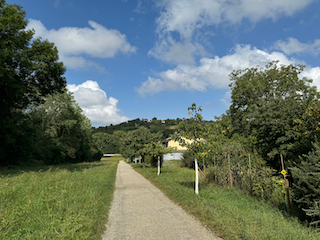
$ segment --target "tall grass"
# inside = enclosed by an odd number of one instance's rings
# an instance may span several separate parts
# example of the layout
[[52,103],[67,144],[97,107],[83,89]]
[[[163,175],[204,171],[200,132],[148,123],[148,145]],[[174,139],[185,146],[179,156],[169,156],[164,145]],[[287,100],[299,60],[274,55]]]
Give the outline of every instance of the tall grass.
[[100,239],[103,232],[112,198],[113,194],[117,164],[120,158],[109,158],[98,162],[64,165],[23,170],[20,169],[0,171],[0,239]]
[[229,189],[218,187],[212,184],[200,183],[200,193],[198,197],[194,193],[194,170],[180,167],[178,161],[164,162],[161,175],[157,177],[157,169],[153,168],[147,168],[143,169],[138,165],[134,165],[135,169],[151,181],[156,186],[160,189],[172,200],[182,206],[186,211],[195,216],[203,222],[218,235],[225,239],[274,239],[278,240],[283,239],[320,239],[320,235],[312,229],[300,224],[297,219],[288,216],[277,208],[268,203],[262,202],[251,196],[237,189]]

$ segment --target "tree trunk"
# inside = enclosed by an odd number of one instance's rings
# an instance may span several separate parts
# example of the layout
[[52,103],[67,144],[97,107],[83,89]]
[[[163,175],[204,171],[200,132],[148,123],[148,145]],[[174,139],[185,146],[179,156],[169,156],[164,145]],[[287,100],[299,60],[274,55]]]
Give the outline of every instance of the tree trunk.
[[204,179],[206,179],[206,171],[205,160],[203,156],[203,167],[204,175]]
[[142,156],[143,168],[145,168],[145,156],[144,155]]
[[251,162],[250,153],[249,155],[249,173],[251,177],[251,181],[253,181],[252,169]]
[[215,181],[217,184],[217,170],[216,159],[216,155],[214,155],[214,162],[215,176]]
[[[286,196],[286,200],[287,210],[289,214],[290,212],[290,207],[291,209],[290,203],[290,199],[289,186],[289,182],[287,178],[286,179],[285,175],[283,175],[285,182]],[[281,153],[280,155],[282,168],[282,170],[285,170],[284,165],[283,157]]]
[[229,167],[229,171],[230,185],[231,189],[233,186],[232,171],[231,170],[230,155],[231,154],[228,154],[228,159]]

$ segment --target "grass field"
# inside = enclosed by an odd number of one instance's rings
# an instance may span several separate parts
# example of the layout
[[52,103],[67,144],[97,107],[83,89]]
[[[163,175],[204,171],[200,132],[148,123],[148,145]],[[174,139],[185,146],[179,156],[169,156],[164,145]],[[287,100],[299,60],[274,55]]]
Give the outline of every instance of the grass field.
[[49,167],[6,170],[0,171],[0,239],[101,239],[101,235],[105,229],[104,225],[107,221],[108,211],[112,200],[116,173],[117,164],[122,157],[105,158],[98,162],[64,165]]
[[157,168],[148,168],[142,169],[140,165],[133,165],[136,170],[152,182],[156,186],[160,189],[172,200],[177,203],[188,212],[202,221],[219,236],[225,239],[262,239],[289,240],[299,239],[303,240],[320,239],[320,233],[316,233],[313,229],[307,227],[300,224],[297,219],[291,218],[277,208],[269,204],[259,201],[253,197],[235,189],[224,189],[210,184],[200,183],[200,195],[195,197],[194,190],[194,170],[180,167],[179,161],[169,161],[164,163],[160,176],[157,176]]

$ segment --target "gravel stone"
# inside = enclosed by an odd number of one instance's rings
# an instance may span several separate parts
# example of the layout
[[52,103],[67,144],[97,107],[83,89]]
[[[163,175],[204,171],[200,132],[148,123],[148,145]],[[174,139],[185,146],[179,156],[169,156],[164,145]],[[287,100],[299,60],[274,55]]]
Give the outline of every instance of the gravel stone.
[[167,198],[162,192],[141,175],[134,170],[131,166],[123,161],[119,161],[116,177],[114,197],[109,214],[109,218],[106,225],[107,229],[102,236],[102,240],[127,240],[131,239],[136,240],[149,240],[154,239],[175,240],[198,239],[203,240],[222,239],[217,237],[200,222],[192,216],[188,214],[180,207]]

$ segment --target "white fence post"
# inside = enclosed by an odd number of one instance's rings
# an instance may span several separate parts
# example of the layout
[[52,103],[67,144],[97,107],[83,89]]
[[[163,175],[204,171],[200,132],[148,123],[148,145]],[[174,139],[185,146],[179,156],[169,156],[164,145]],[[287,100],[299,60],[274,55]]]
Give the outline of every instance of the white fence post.
[[199,192],[199,188],[198,184],[199,186],[199,182],[198,167],[197,158],[195,158],[195,194],[197,194],[198,196]]
[[157,175],[161,174],[160,173],[160,156],[158,156],[158,171]]

